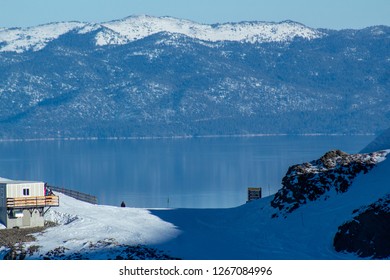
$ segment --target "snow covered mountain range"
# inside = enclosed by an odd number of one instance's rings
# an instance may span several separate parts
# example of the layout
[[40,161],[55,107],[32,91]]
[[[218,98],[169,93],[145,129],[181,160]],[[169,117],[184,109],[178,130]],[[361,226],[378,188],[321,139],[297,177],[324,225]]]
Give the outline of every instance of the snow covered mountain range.
[[369,27],[361,30],[317,30],[292,21],[276,23],[256,22],[228,23],[209,25],[167,17],[133,16],[120,20],[102,23],[61,22],[26,28],[0,28],[0,138],[97,137],[124,137],[274,133],[377,133],[390,126],[390,81],[389,77],[390,49],[390,27],[382,26]]
[[169,17],[159,17],[143,16],[133,16],[120,20],[99,24],[95,24],[76,22],[63,22],[47,24],[30,28],[20,28],[0,29],[0,51],[4,52],[7,51],[19,53],[30,50],[37,51],[43,49],[48,43],[69,32],[75,32],[82,34],[98,31],[95,36],[95,42],[97,46],[116,45],[126,44],[162,32],[185,35],[191,38],[208,42],[227,41],[238,41],[254,43],[275,42],[284,42],[293,40],[296,36],[306,39],[315,39],[324,35],[320,32],[297,23],[289,21],[278,23],[254,22],[230,23],[210,25],[196,23],[191,21],[178,19]]

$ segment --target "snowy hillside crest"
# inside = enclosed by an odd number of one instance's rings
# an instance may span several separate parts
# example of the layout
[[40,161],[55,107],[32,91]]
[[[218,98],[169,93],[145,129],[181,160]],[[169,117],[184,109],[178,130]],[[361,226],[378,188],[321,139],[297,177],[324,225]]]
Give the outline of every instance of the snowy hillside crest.
[[337,193],[343,193],[347,192],[353,181],[359,174],[365,174],[371,170],[376,164],[382,161],[387,155],[389,151],[382,151],[365,154],[348,154],[339,150],[334,150],[326,153],[319,159],[306,163],[294,165],[290,167],[282,181],[283,187],[276,193],[274,198],[271,203],[272,207],[280,210],[272,216],[275,217],[281,216],[285,217],[289,214],[308,202],[321,199],[325,200],[329,198],[329,192],[334,191]]
[[81,34],[85,34],[99,30],[95,38],[95,42],[97,46],[113,45],[120,45],[129,43],[159,33],[164,32],[184,35],[194,39],[211,42],[226,41],[235,41],[251,43],[280,42],[288,42],[298,37],[310,40],[324,36],[321,32],[298,23],[290,21],[284,21],[279,23],[255,22],[228,23],[208,25],[170,17],[155,17],[143,15],[141,16],[132,16],[122,19],[99,24],[76,22],[63,22],[47,24],[28,28],[20,28],[0,29],[0,52],[14,52],[21,53],[27,51],[38,51],[42,49],[50,42],[57,39],[61,36],[70,32],[75,32]]
[[47,24],[29,28],[13,28],[0,30],[0,52],[11,52],[22,53],[26,51],[38,51],[44,48],[48,43],[73,30],[83,28],[85,24],[78,22],[60,22],[56,23]]

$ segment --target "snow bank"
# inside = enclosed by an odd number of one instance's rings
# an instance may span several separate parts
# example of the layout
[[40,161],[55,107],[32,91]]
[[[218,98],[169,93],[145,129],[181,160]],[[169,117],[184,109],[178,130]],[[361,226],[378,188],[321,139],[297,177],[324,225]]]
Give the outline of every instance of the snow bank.
[[60,244],[68,249],[68,253],[76,252],[90,245],[109,240],[113,245],[117,244],[138,245],[151,245],[163,242],[169,239],[175,238],[181,233],[172,223],[165,222],[145,209],[123,208],[110,206],[94,205],[82,202],[62,194],[58,193],[60,200],[60,207],[51,209],[46,216],[47,220],[55,222],[60,225],[50,228],[41,233],[36,235],[37,241],[29,244],[29,246],[36,245],[40,246],[40,252],[46,252],[57,249]]

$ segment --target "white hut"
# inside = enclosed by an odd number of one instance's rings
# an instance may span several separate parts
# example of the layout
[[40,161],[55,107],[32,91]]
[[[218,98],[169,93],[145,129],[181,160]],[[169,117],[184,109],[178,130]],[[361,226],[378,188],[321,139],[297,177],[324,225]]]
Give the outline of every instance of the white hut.
[[23,181],[16,181],[0,178],[0,222],[4,224],[8,228],[16,228],[44,226],[44,219],[45,207],[59,206],[59,201],[58,196],[47,193],[45,183],[41,182]]

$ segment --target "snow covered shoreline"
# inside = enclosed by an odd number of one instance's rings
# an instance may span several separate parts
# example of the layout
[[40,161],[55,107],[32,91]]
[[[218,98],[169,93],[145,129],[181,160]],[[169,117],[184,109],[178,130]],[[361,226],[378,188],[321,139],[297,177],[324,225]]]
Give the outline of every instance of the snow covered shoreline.
[[219,138],[247,138],[258,137],[293,136],[303,136],[310,137],[331,136],[335,137],[344,136],[374,136],[374,133],[356,134],[329,133],[319,133],[297,134],[290,134],[272,133],[267,134],[242,134],[222,135],[218,134],[214,135],[195,135],[197,136],[189,135],[163,136],[145,136],[123,137],[117,136],[119,137],[70,137],[56,138],[52,137],[46,138],[25,138],[21,139],[15,138],[16,139],[9,138],[5,139],[0,138],[0,142],[23,142],[46,141],[88,141],[111,140],[117,141],[128,140],[155,140],[178,139],[186,139]]

